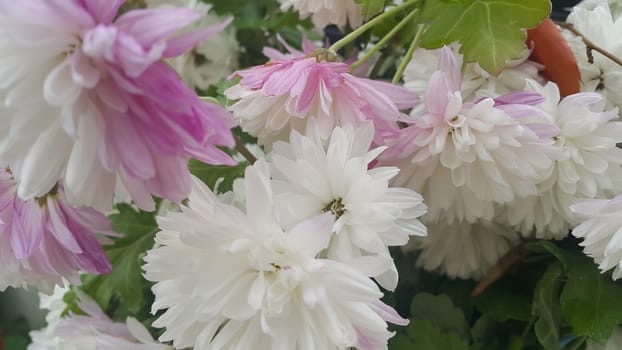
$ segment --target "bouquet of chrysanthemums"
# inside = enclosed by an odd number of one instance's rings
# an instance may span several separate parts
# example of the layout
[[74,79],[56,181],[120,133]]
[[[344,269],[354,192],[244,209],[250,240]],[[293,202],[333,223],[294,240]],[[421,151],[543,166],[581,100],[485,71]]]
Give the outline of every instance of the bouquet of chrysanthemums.
[[41,293],[41,307],[49,310],[46,328],[29,332],[29,350],[182,350],[389,350],[622,349],[622,253],[622,49],[622,1],[588,0],[565,10],[542,0],[0,0],[0,288],[35,288]]

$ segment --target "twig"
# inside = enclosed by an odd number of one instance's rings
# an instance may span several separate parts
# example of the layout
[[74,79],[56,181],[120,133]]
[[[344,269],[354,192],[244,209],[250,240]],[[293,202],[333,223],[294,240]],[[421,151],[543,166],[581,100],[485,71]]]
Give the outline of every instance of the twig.
[[590,63],[594,63],[593,62],[592,50],[598,52],[612,61],[621,66],[622,66],[622,60],[616,56],[592,42],[592,41],[576,29],[573,24],[565,22],[554,22],[562,28],[568,30],[578,37],[580,37],[587,48],[587,55]]
[[236,145],[235,148],[240,154],[252,164],[254,164],[257,160],[257,158],[252,154],[254,153],[250,152],[241,138],[237,136],[235,136]]
[[478,296],[485,292],[488,287],[489,287],[502,277],[507,271],[520,262],[530,254],[523,246],[518,246],[512,249],[501,258],[499,260],[496,265],[492,267],[471,293],[472,298]]

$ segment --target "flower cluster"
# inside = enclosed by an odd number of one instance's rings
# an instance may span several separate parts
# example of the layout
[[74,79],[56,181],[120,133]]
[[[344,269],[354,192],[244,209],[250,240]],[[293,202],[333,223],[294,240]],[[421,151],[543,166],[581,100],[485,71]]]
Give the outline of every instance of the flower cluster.
[[163,60],[177,57],[222,29],[227,23],[199,27],[178,33],[202,15],[188,8],[141,9],[120,13],[124,0],[60,1],[27,0],[0,3],[0,49],[2,65],[0,91],[0,162],[4,170],[0,175],[2,190],[0,238],[1,287],[30,284],[49,290],[66,279],[73,283],[79,283],[78,273],[106,274],[112,267],[101,245],[112,242],[108,237],[113,236],[110,223],[103,213],[111,209],[115,193],[126,192],[139,208],[154,210],[153,195],[175,202],[183,201],[190,189],[190,174],[187,167],[188,158],[193,157],[212,164],[234,164],[233,159],[218,147],[235,144],[230,129],[235,123],[228,111],[217,105],[203,102]]
[[[0,193],[0,288],[32,285],[54,296],[42,299],[49,310],[47,329],[33,332],[31,349],[126,349],[139,350],[196,349],[387,350],[393,326],[409,324],[386,299],[384,291],[400,293],[400,263],[452,278],[488,281],[487,277],[513,248],[533,239],[562,240],[572,233],[603,272],[613,270],[613,279],[622,277],[622,124],[618,107],[622,107],[622,66],[602,52],[622,57],[621,18],[604,0],[590,1],[574,8],[569,18],[572,32],[555,32],[577,57],[581,81],[571,95],[538,57],[538,42],[517,50],[493,73],[484,61],[469,62],[474,47],[467,41],[431,45],[428,30],[431,2],[394,1],[378,14],[370,3],[351,0],[274,0],[273,9],[298,11],[298,29],[327,28],[323,44],[315,43],[316,35],[303,32],[301,46],[290,45],[291,31],[276,35],[283,22],[269,22],[262,29],[266,40],[240,47],[235,37],[248,40],[250,23],[268,18],[263,16],[219,19],[228,5],[191,0],[0,0]],[[111,287],[111,302],[90,299],[82,274],[108,275],[114,267],[103,246],[112,244],[125,254],[120,234],[113,232],[113,203],[121,201],[151,222],[152,228],[131,251],[131,267],[155,298],[133,308],[154,313],[153,334],[136,319],[110,310],[126,298]],[[238,68],[251,46],[270,61],[252,60],[256,66]],[[77,302],[66,309],[59,286],[71,284]],[[131,239],[140,225],[121,226]],[[288,49],[286,53],[262,45],[279,44]],[[415,46],[419,43],[440,49],[428,50]],[[397,48],[412,37],[410,48]],[[224,29],[233,22],[239,29]]]
[[[219,348],[312,349],[341,349],[354,346],[360,349],[384,348],[390,335],[386,322],[403,325],[408,323],[391,308],[378,299],[383,295],[367,275],[386,268],[384,260],[363,257],[347,259],[347,263],[322,257],[333,243],[337,213],[314,207],[310,202],[306,209],[309,217],[294,223],[284,223],[279,219],[278,196],[273,190],[279,186],[270,179],[270,168],[263,160],[246,169],[244,184],[246,201],[243,209],[223,202],[197,179],[187,205],[178,213],[171,213],[158,219],[161,230],[156,237],[161,246],[148,252],[145,268],[147,279],[157,282],[153,288],[156,299],[152,310],[167,309],[153,325],[167,328],[160,341],[172,341],[177,348],[193,347],[197,349]],[[365,241],[367,232],[361,232],[361,239],[353,232],[346,239]],[[349,211],[349,207],[330,204],[340,212]],[[194,276],[201,274],[206,278],[198,280]],[[341,245],[353,246],[353,241]]]

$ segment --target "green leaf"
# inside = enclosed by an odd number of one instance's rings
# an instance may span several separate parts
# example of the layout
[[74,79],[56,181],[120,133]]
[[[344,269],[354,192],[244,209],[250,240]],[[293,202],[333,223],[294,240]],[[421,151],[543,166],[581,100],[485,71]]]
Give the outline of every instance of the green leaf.
[[412,320],[428,321],[435,326],[439,327],[442,332],[451,332],[457,334],[463,339],[469,340],[469,326],[461,309],[455,307],[451,299],[445,295],[435,295],[428,293],[419,293],[413,298],[411,306],[411,313],[413,316]]
[[355,2],[362,5],[362,11],[363,17],[367,20],[382,11],[385,5],[385,0],[355,0]]
[[562,269],[560,263],[555,260],[547,269],[537,284],[534,293],[532,312],[533,315],[538,317],[534,325],[535,333],[539,341],[545,349],[555,350],[559,349],[559,330],[561,319],[561,307],[559,301],[559,297],[561,286]]
[[444,332],[437,326],[428,321],[418,320],[413,320],[408,326],[406,334],[399,334],[389,341],[389,349],[394,350],[410,350],[414,349],[437,350],[469,350],[468,342],[464,340],[456,333]]
[[189,169],[191,173],[199,178],[215,192],[223,193],[232,190],[233,184],[236,179],[244,176],[244,172],[249,163],[247,162],[243,162],[235,166],[214,165],[206,164],[192,158],[189,162]]
[[622,323],[622,286],[612,281],[610,277],[601,275],[593,261],[584,255],[568,253],[566,259],[568,263],[567,273],[567,282],[561,294],[561,303],[564,316],[572,327],[574,333],[578,336],[587,336],[599,342],[605,342],[616,325]]
[[145,302],[145,295],[150,285],[143,277],[141,267],[145,251],[153,247],[155,233],[159,230],[153,213],[137,211],[129,204],[117,204],[118,213],[110,216],[115,232],[122,233],[123,237],[116,239],[114,245],[105,247],[106,252],[112,263],[113,270],[109,275],[95,276],[91,275],[84,277],[81,289],[95,299],[104,310],[114,309],[113,315],[123,320],[126,316],[136,314],[146,307]]
[[503,281],[499,281],[489,288],[481,295],[474,299],[474,303],[477,309],[483,313],[488,314],[496,320],[500,322],[510,320],[528,321],[531,317],[530,311],[531,309],[531,296],[521,291],[517,290]]
[[3,338],[4,346],[0,349],[13,350],[26,350],[28,346],[31,341],[28,336],[16,335],[7,335]]
[[458,41],[462,44],[460,51],[464,56],[466,62],[479,62],[480,66],[491,73],[498,73],[505,66],[507,61],[521,57],[526,47],[525,43],[526,35],[524,29],[534,27],[547,17],[551,10],[551,3],[547,0],[429,0],[424,3],[422,17],[429,25],[421,40],[420,46],[427,48],[437,48]]

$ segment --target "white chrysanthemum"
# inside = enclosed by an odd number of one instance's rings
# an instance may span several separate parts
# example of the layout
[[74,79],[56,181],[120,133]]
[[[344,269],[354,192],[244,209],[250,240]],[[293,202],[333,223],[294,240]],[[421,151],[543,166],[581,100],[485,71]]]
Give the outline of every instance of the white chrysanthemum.
[[[581,87],[582,91],[601,92],[606,98],[606,106],[609,110],[615,106],[622,109],[622,67],[599,53],[593,50],[593,63],[590,64],[585,45],[581,39],[568,32],[564,33],[577,60],[582,78]],[[618,34],[622,32],[622,16],[614,20],[606,2],[602,2],[591,10],[584,7],[575,7],[567,19],[577,30],[595,44],[618,57],[622,57],[622,36]]]
[[529,236],[534,235],[538,238],[551,239],[562,239],[568,234],[570,226],[574,220],[569,206],[579,198],[587,198],[608,197],[622,190],[622,150],[615,145],[622,140],[622,123],[612,121],[618,117],[617,109],[607,112],[596,112],[596,105],[603,99],[600,95],[593,93],[580,93],[569,96],[560,101],[559,88],[552,82],[547,83],[544,87],[533,81],[527,81],[528,89],[541,94],[546,100],[539,106],[560,129],[559,133],[556,137],[555,145],[563,151],[563,158],[555,161],[550,176],[539,185],[540,193],[536,196],[518,199],[511,203],[507,212],[510,225],[519,226],[521,233]]
[[466,223],[457,223],[449,225],[444,223],[436,224],[428,224],[428,236],[422,239],[413,239],[407,249],[415,249],[420,251],[417,260],[417,265],[429,271],[438,271],[452,278],[458,278],[467,279],[471,278],[478,279],[484,276],[497,261],[519,242],[519,237],[511,228],[486,221],[481,221],[472,224]]
[[[393,180],[393,185],[408,187],[422,194],[428,206],[427,223],[465,221],[473,223],[479,219],[493,220],[495,204],[507,203],[517,198],[538,194],[537,185],[552,165],[553,139],[547,136],[548,130],[538,130],[527,124],[522,124],[521,120],[540,112],[532,106],[521,104],[524,94],[507,97],[498,106],[495,100],[487,98],[475,103],[463,103],[460,90],[461,85],[460,66],[450,49],[446,47],[442,53],[438,71],[433,74],[426,92],[426,113],[413,120],[413,124],[400,130],[399,136],[389,142],[390,148],[380,156],[382,165],[397,165],[401,171]],[[508,103],[514,99],[518,100],[517,104]]]
[[[237,68],[239,48],[234,27],[230,26],[227,29],[209,38],[184,55],[169,60],[171,64],[187,84],[203,90],[208,89],[210,85],[216,84]],[[222,22],[221,18],[214,14],[210,13],[211,5],[198,0],[147,0],[147,7],[152,8],[163,6],[186,7],[192,9],[201,15],[202,19],[194,25],[200,27],[212,25]]]
[[129,317],[125,323],[114,323],[91,298],[77,290],[78,296],[78,305],[85,315],[70,314],[65,317],[60,317],[66,306],[62,299],[67,289],[57,287],[52,295],[48,297],[41,295],[41,307],[49,310],[46,320],[48,324],[44,329],[30,332],[33,342],[29,345],[28,350],[162,350],[173,350],[170,346],[165,345],[155,342],[145,327],[133,318]]
[[[484,97],[497,97],[518,90],[523,90],[525,83],[525,79],[543,80],[538,74],[541,66],[537,63],[527,59],[530,52],[526,51],[522,58],[509,62],[505,69],[495,76],[485,71],[476,63],[468,63],[464,66],[461,90],[464,101],[472,101]],[[417,48],[403,75],[404,86],[413,91],[424,98],[431,76],[437,69],[442,49],[429,50],[421,48]],[[461,66],[464,57],[459,53],[459,45],[455,44],[451,46]],[[411,114],[416,115],[423,111],[424,104],[420,104],[412,110]]]
[[373,282],[355,269],[339,262],[315,258],[317,254],[326,248],[332,235],[333,217],[327,213],[300,223],[287,231],[283,230],[274,206],[268,165],[262,160],[246,170],[245,182],[246,198],[246,212],[223,202],[196,178],[188,204],[180,213],[172,213],[158,219],[161,230],[156,237],[161,246],[148,252],[145,261],[146,278],[157,283],[152,288],[156,298],[152,310],[167,310],[155,321],[153,326],[167,328],[159,340],[172,341],[176,348],[215,349],[234,349],[333,350],[354,347],[361,349],[386,349],[389,336],[386,320],[403,325],[403,319],[378,299],[383,295]]
[[311,17],[314,24],[317,28],[322,28],[329,24],[334,24],[340,27],[344,27],[347,24],[354,28],[360,26],[363,21],[361,6],[353,0],[279,0],[282,10],[286,11],[292,8],[298,12],[301,18]]
[[611,200],[601,199],[589,199],[575,203],[571,208],[578,218],[582,223],[573,229],[572,234],[577,237],[585,239],[579,244],[585,248],[584,253],[594,259],[601,271],[605,272],[613,269],[613,279],[622,278],[622,195],[619,195]]
[[367,124],[356,129],[350,126],[335,128],[328,140],[322,140],[316,127],[310,126],[306,137],[294,131],[290,137],[290,143],[277,142],[272,153],[272,172],[276,201],[282,221],[286,228],[325,212],[330,212],[337,218],[333,228],[335,234],[326,253],[327,258],[347,263],[353,259],[369,255],[383,257],[388,263],[389,271],[378,271],[382,275],[374,275],[381,285],[389,290],[397,286],[397,272],[387,247],[407,244],[410,235],[424,236],[427,230],[417,218],[427,211],[420,194],[405,188],[389,187],[388,183],[400,170],[395,167],[377,167],[369,169],[369,165],[387,147],[370,148],[374,134],[373,125]]

